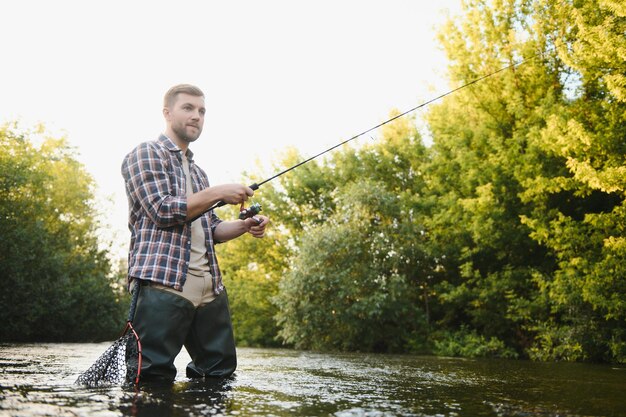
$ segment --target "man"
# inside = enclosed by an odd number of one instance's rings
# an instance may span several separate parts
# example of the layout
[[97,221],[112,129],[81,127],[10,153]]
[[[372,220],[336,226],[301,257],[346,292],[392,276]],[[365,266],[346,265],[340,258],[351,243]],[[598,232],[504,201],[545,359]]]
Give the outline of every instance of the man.
[[172,87],[165,95],[163,113],[166,124],[165,132],[157,140],[140,144],[125,157],[122,166],[129,206],[129,228],[131,232],[128,277],[130,286],[138,285],[139,295],[133,323],[141,341],[143,352],[141,380],[173,381],[176,375],[174,360],[184,344],[192,360],[185,371],[188,377],[221,377],[231,375],[236,367],[236,354],[227,297],[214,249],[214,243],[224,242],[248,233],[257,238],[263,238],[269,220],[265,215],[243,220],[221,221],[210,208],[220,201],[230,204],[241,204],[253,195],[253,190],[243,184],[230,184],[210,186],[206,173],[195,164],[189,145],[200,137],[206,111],[203,91],[194,86],[185,84]]

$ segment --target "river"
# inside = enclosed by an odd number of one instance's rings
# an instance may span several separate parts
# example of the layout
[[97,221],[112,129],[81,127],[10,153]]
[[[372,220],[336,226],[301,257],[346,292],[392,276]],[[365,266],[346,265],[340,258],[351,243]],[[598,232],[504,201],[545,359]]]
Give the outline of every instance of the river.
[[234,377],[224,381],[192,381],[183,376],[188,357],[184,350],[176,361],[179,374],[175,383],[169,386],[142,387],[139,391],[121,387],[87,388],[74,385],[75,380],[110,344],[99,344],[42,344],[0,345],[0,415],[5,416],[246,416],[334,416],[338,417],[427,416],[517,416],[521,417],[548,416],[626,416],[626,366],[561,363],[539,363],[509,360],[475,360],[422,356],[322,353],[277,349],[238,348],[239,367]]

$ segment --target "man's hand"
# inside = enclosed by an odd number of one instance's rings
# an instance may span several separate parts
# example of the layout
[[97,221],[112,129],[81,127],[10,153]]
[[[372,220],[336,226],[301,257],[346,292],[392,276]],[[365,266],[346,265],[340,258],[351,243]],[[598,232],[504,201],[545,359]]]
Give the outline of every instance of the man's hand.
[[265,229],[269,222],[269,217],[261,215],[257,215],[255,216],[244,220],[245,225],[246,223],[247,230],[250,234],[256,238],[263,238],[265,233]]
[[211,187],[215,191],[221,196],[220,200],[228,204],[239,204],[244,202],[248,200],[248,197],[253,196],[254,192],[251,188],[242,184],[224,184]]
[[266,227],[269,223],[269,218],[266,216],[258,215],[244,220],[239,219],[232,221],[222,221],[215,228],[213,236],[216,242],[225,242],[243,235],[248,231],[253,237],[260,238],[264,237]]
[[246,201],[251,196],[255,193],[251,188],[242,184],[224,184],[209,187],[202,190],[187,197],[187,213],[186,220],[191,221],[197,218],[210,208],[221,201],[227,204],[240,204]]

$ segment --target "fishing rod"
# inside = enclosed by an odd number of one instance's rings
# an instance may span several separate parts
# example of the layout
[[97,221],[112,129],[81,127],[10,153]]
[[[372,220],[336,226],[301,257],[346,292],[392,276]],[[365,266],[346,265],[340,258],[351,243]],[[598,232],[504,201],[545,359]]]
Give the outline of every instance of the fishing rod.
[[[258,183],[254,183],[249,186],[252,190],[257,190],[260,186],[281,176],[345,144],[391,122],[443,98],[465,88],[482,81],[504,71],[521,65],[539,56],[541,52],[519,62],[515,62],[460,86],[437,96],[393,117],[370,128],[343,141],[280,172]],[[246,209],[241,207],[239,218],[244,219],[252,217],[259,213],[262,210],[260,204],[256,203]],[[226,205],[225,201],[220,201],[208,209],[207,211]]]

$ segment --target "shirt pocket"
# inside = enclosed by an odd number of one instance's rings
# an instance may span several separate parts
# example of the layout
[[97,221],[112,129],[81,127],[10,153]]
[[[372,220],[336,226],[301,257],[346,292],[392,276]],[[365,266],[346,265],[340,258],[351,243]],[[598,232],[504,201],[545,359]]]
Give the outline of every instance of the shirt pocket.
[[194,170],[193,176],[194,178],[194,192],[197,192],[210,186],[207,178],[202,175],[199,175],[197,171]]

